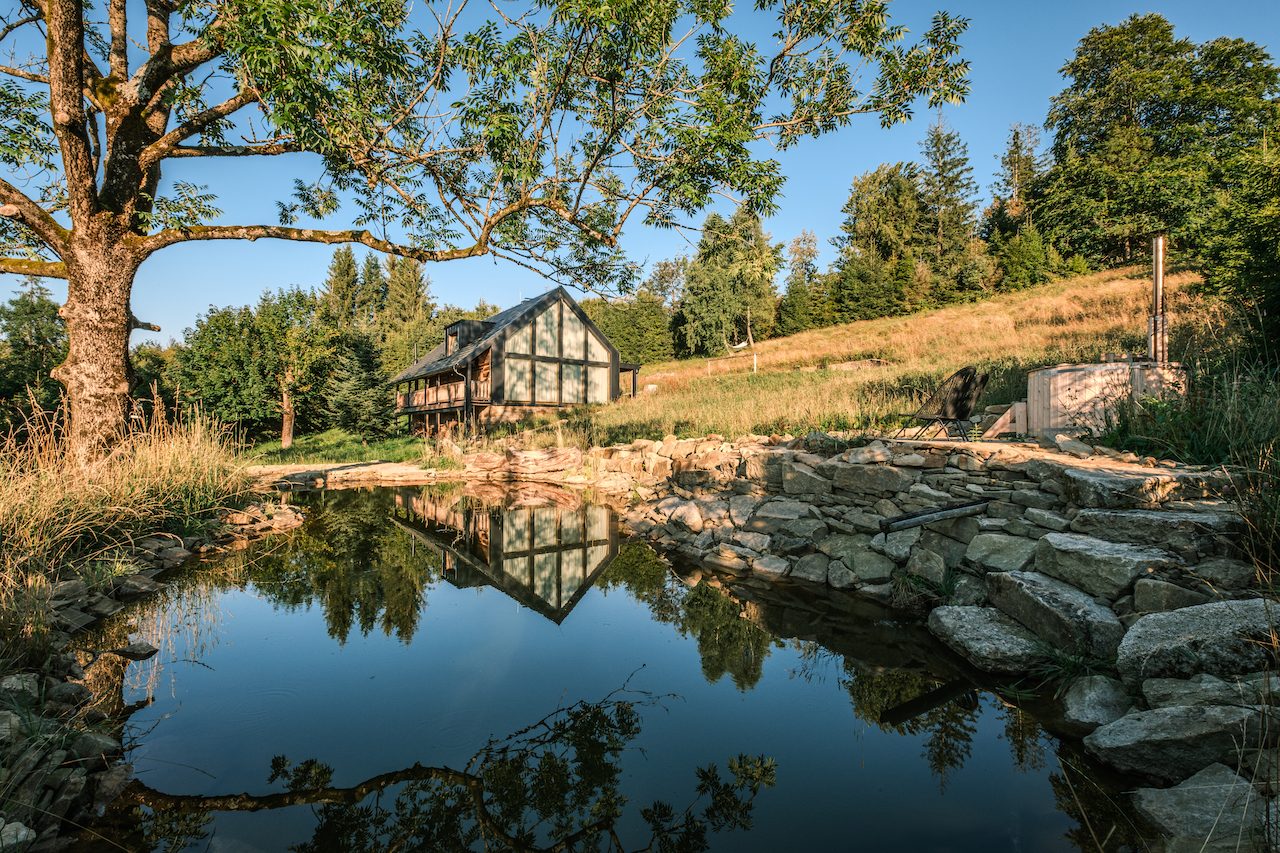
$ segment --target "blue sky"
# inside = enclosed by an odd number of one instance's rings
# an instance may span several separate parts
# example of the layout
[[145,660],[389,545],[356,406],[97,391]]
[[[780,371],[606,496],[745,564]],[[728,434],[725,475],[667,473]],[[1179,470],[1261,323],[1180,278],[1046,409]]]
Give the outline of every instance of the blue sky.
[[[1174,23],[1176,35],[1199,42],[1222,36],[1243,38],[1267,47],[1274,59],[1280,51],[1280,2],[1265,0],[1172,1],[1076,0],[1067,3],[1036,0],[894,0],[889,7],[893,19],[911,29],[910,41],[927,29],[932,14],[939,9],[970,19],[970,28],[960,41],[971,65],[972,92],[964,104],[945,108],[945,116],[966,143],[984,198],[1012,122],[1042,124],[1052,95],[1064,88],[1059,70],[1091,27],[1117,24],[1133,13],[1158,12]],[[292,285],[317,288],[324,279],[333,248],[262,240],[252,243],[234,241],[180,245],[156,254],[139,270],[133,294],[134,314],[163,328],[160,334],[135,332],[133,341],[178,339],[208,307],[253,303],[262,291]],[[828,240],[839,232],[842,206],[853,177],[882,163],[914,159],[932,116],[922,103],[913,121],[885,131],[874,116],[856,117],[850,126],[820,140],[809,140],[778,156],[787,179],[779,213],[764,223],[775,241],[788,241],[805,228],[816,233],[823,251],[818,263],[823,267],[835,257]],[[217,163],[187,159],[166,166],[166,183],[176,180],[208,185],[225,213],[220,223],[275,223],[275,201],[287,197],[295,177],[314,178],[318,169],[314,157],[296,156]],[[509,263],[484,258],[428,265],[435,300],[470,307],[481,297],[504,308],[553,286],[546,279]],[[690,251],[687,239],[678,233],[634,227],[624,236],[623,245],[634,260],[651,262]],[[18,277],[0,275],[0,292],[16,289]],[[58,300],[65,298],[64,282],[47,281]],[[341,212],[325,222],[330,227],[345,227]]]

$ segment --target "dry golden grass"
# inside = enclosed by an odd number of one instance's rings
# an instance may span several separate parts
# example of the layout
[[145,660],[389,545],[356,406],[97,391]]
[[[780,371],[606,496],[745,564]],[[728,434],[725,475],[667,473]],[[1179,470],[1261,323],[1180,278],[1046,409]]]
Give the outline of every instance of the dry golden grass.
[[[603,408],[574,411],[566,430],[578,444],[605,444],[666,435],[803,433],[809,430],[876,430],[897,424],[899,415],[915,410],[943,377],[970,363],[991,376],[981,406],[1025,398],[1027,370],[1057,363],[1098,361],[1105,352],[1145,352],[1151,281],[1144,269],[1132,268],[1095,274],[972,303],[907,316],[851,323],[757,344],[759,373],[751,374],[751,358],[709,362],[698,358],[646,366],[639,385],[657,385],[656,391]],[[1174,325],[1170,354],[1179,359],[1223,326],[1216,306],[1187,292],[1198,276],[1189,272],[1166,276],[1167,303]],[[821,368],[873,359],[886,363],[854,370]]]
[[176,425],[167,425],[159,418],[151,429],[134,433],[105,459],[83,466],[60,440],[52,418],[30,422],[24,441],[11,437],[0,442],[0,640],[33,641],[41,633],[39,615],[52,581],[75,566],[91,575],[100,569],[92,558],[111,564],[110,552],[139,535],[167,528],[183,531],[199,516],[241,494],[248,486],[229,437],[201,417]]

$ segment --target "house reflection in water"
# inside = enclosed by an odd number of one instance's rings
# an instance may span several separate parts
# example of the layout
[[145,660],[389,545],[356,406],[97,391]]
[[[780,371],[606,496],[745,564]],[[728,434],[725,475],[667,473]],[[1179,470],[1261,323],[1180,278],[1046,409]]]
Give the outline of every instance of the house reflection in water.
[[514,484],[501,489],[490,484],[473,484],[453,494],[436,494],[411,487],[396,490],[392,522],[444,558],[444,578],[459,588],[490,585],[559,625],[619,551],[618,524],[609,506],[585,503],[577,493],[534,484]]

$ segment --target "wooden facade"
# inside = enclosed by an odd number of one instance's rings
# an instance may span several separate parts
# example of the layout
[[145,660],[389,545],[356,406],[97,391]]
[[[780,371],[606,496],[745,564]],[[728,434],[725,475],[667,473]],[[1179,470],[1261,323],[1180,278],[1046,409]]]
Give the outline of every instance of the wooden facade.
[[460,320],[446,329],[444,342],[393,379],[396,391],[395,415],[407,415],[414,429],[433,432],[453,422],[496,423],[516,419],[532,411],[588,403],[605,403],[615,401],[621,392],[620,372],[629,372],[633,394],[639,365],[621,364],[618,351],[563,288],[558,288],[484,320]]

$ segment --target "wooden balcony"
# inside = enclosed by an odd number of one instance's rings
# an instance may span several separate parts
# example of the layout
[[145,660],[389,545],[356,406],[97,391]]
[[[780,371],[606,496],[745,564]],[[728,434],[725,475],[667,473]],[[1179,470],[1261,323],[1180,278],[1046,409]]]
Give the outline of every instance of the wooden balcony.
[[[464,407],[466,400],[465,381],[447,383],[396,395],[396,413],[418,412],[444,410]],[[488,404],[491,396],[491,382],[487,380],[471,382],[471,400],[473,404]]]

